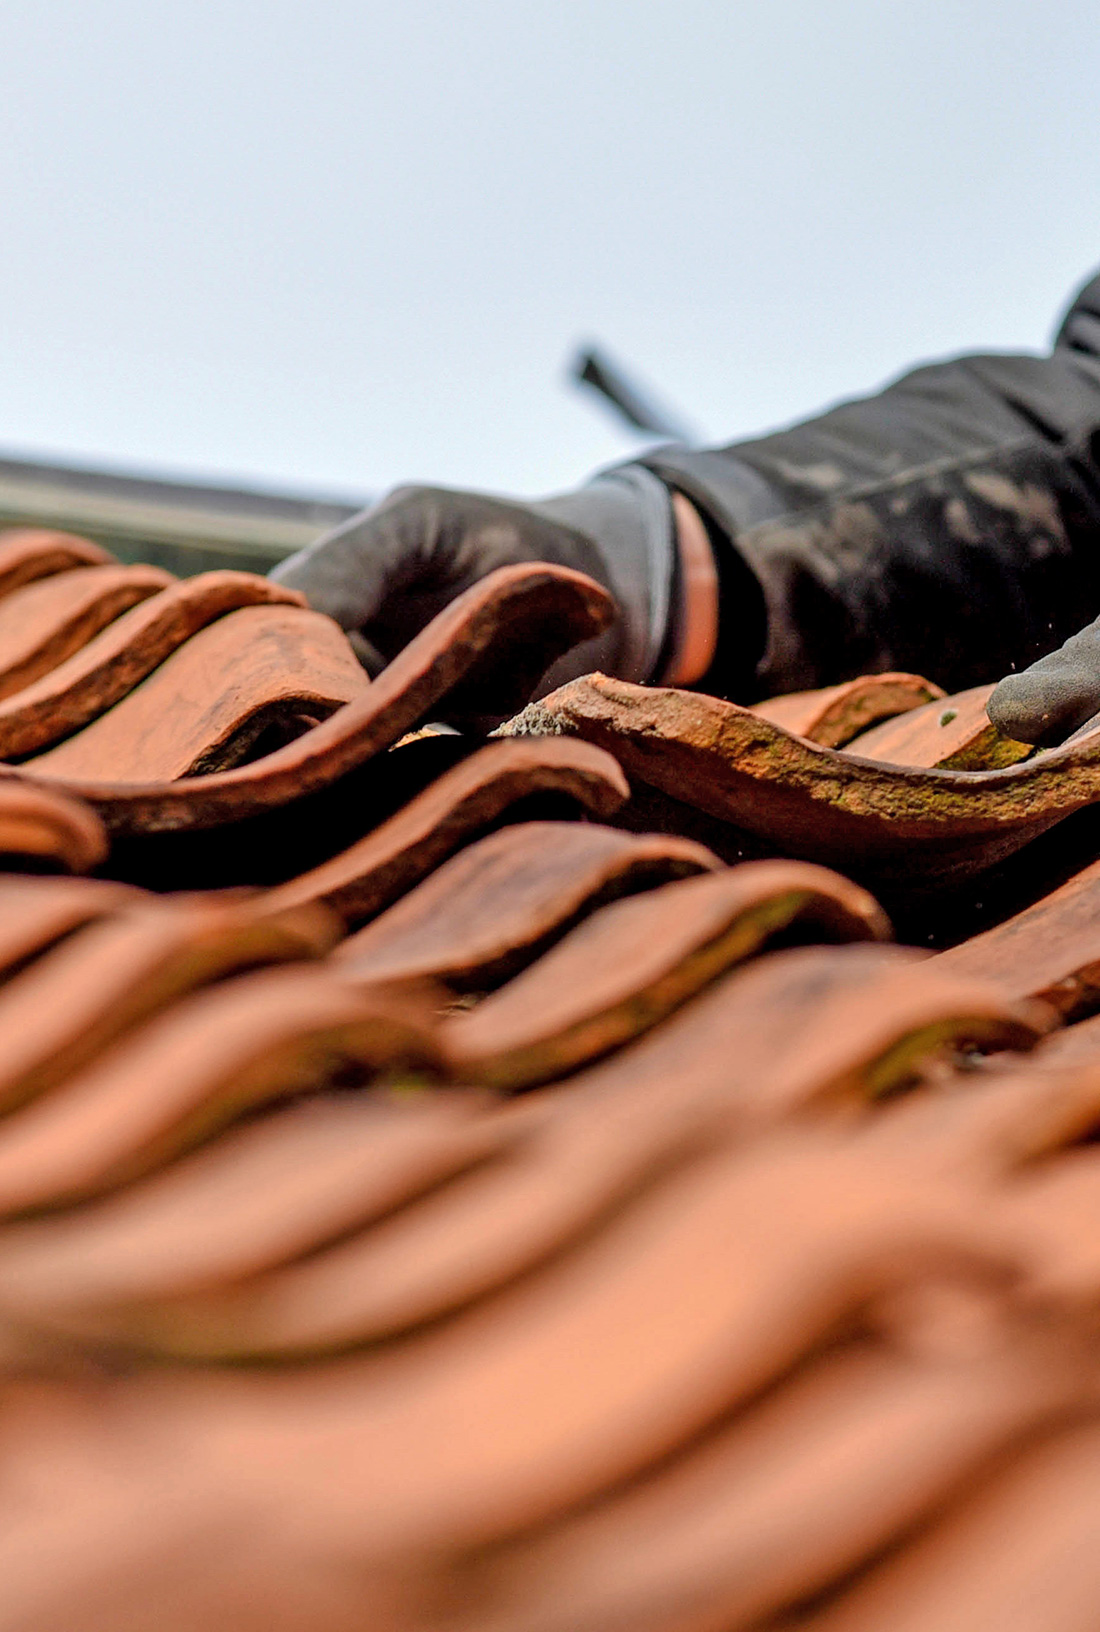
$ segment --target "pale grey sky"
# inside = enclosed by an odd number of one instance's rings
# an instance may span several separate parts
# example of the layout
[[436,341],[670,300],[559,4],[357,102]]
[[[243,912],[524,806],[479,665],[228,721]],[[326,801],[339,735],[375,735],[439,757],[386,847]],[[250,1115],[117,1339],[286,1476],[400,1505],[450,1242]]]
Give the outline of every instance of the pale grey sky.
[[578,340],[598,336],[713,439],[750,433],[872,386],[909,362],[966,348],[1040,348],[1072,287],[1100,261],[1100,25],[1095,0],[776,0],[750,5],[727,0],[467,0],[452,4],[418,0],[8,0],[0,14],[0,448],[358,493],[410,478],[528,493],[567,485],[632,447],[598,408],[563,382],[565,363]]

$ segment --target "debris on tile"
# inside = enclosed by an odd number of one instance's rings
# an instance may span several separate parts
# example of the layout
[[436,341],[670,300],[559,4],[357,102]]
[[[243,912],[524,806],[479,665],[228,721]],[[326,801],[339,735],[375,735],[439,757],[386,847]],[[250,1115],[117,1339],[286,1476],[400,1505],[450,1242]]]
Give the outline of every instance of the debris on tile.
[[1033,756],[1035,748],[1002,736],[989,719],[985,708],[994,686],[985,685],[922,706],[854,737],[845,744],[849,752],[872,760],[920,768],[977,771],[1001,769]]

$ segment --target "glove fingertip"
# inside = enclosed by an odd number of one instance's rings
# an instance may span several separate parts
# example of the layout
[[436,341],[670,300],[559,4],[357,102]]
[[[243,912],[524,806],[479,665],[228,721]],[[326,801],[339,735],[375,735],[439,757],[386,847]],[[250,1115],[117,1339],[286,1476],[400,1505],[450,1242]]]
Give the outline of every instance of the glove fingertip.
[[1002,736],[1041,747],[1050,747],[1062,742],[1100,710],[1100,674],[1041,673],[1041,664],[1032,669],[1005,677],[994,690],[987,705],[988,717]]
[[1049,713],[1042,705],[1043,686],[1036,687],[1026,672],[1019,674],[1011,674],[1002,679],[989,698],[986,709],[990,720],[1000,734],[1017,741],[1036,742],[1051,725]]

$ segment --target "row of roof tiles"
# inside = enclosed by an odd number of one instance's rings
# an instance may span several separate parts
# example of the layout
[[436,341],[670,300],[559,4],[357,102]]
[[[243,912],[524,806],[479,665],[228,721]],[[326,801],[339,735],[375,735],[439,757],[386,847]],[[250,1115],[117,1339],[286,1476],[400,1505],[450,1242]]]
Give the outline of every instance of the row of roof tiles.
[[[11,1520],[0,1542],[0,1628],[268,1632],[681,1632],[685,1627],[816,1632],[1079,1632],[1100,1610],[1096,1545],[1100,1170],[1091,1141],[1100,1112],[1100,862],[1053,888],[1037,870],[1022,909],[945,952],[897,947],[874,888],[916,886],[943,901],[1095,797],[1091,735],[1040,755],[995,739],[980,694],[945,699],[918,676],[882,676],[753,709],[591,677],[531,706],[490,742],[400,738],[437,713],[511,714],[552,656],[607,616],[603,599],[574,574],[513,568],[454,605],[373,683],[353,667],[344,637],[285,592],[237,573],[177,582],[113,565],[81,543],[26,534],[0,542],[0,714],[9,772],[0,782],[0,850],[18,867],[100,875],[0,880],[0,1425],[0,1468]],[[306,868],[288,851],[272,889],[163,895],[139,887],[141,845],[162,847],[167,879],[187,837],[199,882],[228,882],[257,820],[315,819],[335,812]],[[681,812],[702,814],[723,842],[708,848]],[[772,859],[725,864],[751,843]]]

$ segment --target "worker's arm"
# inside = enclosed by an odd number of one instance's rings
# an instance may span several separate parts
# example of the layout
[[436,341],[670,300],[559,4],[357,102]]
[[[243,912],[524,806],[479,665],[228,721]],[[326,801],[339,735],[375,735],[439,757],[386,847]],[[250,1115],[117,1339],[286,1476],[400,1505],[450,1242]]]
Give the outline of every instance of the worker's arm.
[[[1054,650],[1023,671],[1006,676],[999,685],[989,703],[989,715],[1004,734],[1033,743],[1056,743],[1100,712],[1100,617],[1096,617]],[[1100,276],[1087,285],[1072,306],[1058,338],[1058,347],[1076,358],[1082,366],[1093,367],[1100,358]],[[1100,461],[1100,428],[1095,424],[1085,436],[1086,450],[1080,467],[1093,503],[1081,527],[1077,546],[1083,555],[1100,551],[1100,531],[1094,519]],[[1080,623],[1097,609],[1094,600],[1081,606],[1076,622]]]
[[[1050,356],[976,356],[916,370],[873,397],[846,404],[790,430],[725,448],[696,450],[671,445],[559,498],[527,504],[432,489],[403,489],[287,563],[276,573],[389,657],[448,600],[498,564],[544,558],[584,570],[613,590],[621,615],[611,634],[570,655],[551,678],[599,667],[626,678],[689,683],[741,700],[830,683],[863,671],[898,668],[924,672],[951,691],[1023,667],[1061,643],[1100,609],[1100,278],[1079,295]],[[709,657],[715,595],[719,606],[716,652]],[[708,558],[718,581],[703,591]],[[710,614],[711,634],[697,635]]]
[[754,678],[757,695],[825,685],[867,670],[900,669],[926,673],[950,691],[997,678],[1048,653],[1100,612],[1100,282],[1098,277],[1080,292],[1049,356],[973,356],[915,370],[878,393],[776,434],[718,450],[660,449],[643,462],[692,497],[719,538],[728,537],[760,586],[765,612]]

